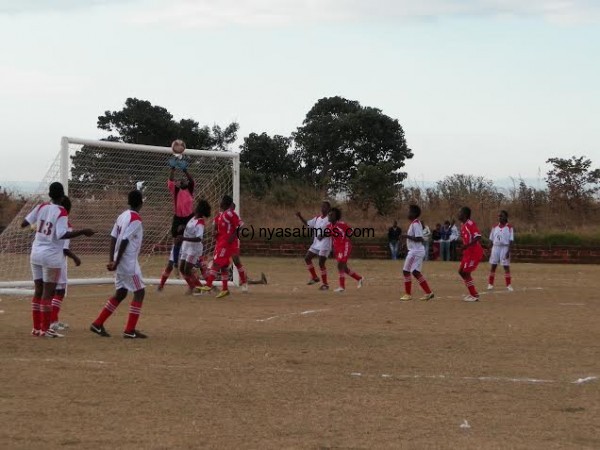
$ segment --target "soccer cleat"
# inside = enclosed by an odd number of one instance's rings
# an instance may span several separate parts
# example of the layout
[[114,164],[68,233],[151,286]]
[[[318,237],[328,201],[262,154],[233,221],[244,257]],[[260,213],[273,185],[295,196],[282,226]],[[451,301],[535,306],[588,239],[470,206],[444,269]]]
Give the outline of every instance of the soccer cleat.
[[329,286],[325,284],[324,284],[319,287],[319,290],[324,291],[325,291],[329,290]]
[[144,334],[137,330],[127,331],[127,330],[123,332],[123,337],[126,339],[146,339],[148,336]]
[[215,288],[212,286],[202,285],[204,286],[199,286],[194,288],[194,293],[198,293],[209,292],[213,290]]
[[110,337],[110,335],[105,329],[103,325],[99,326],[92,324],[90,327],[90,331],[103,337]]
[[58,322],[53,322],[50,326],[51,329],[55,331],[63,331],[69,328],[69,326],[68,324],[57,321]]
[[334,292],[340,293],[345,292],[345,288],[339,287],[335,289]]
[[435,297],[433,292],[426,294],[419,299],[420,300],[426,301],[434,299],[434,297]]
[[268,284],[267,281],[267,279],[264,273],[261,273],[261,280],[262,284]]
[[44,332],[40,332],[45,334],[42,335],[46,337],[49,338],[62,338],[65,336],[62,334],[60,334],[51,328],[50,328]]
[[357,289],[358,289],[362,288],[365,278],[363,277],[362,277],[358,280]]
[[160,285],[158,285],[156,289],[157,292],[162,292],[164,288],[164,286]]
[[249,284],[245,283],[241,285],[241,291],[245,293],[247,293],[249,289],[248,290],[248,285]]
[[230,291],[228,290],[223,290],[217,294],[216,297],[218,299],[223,298],[230,295]]
[[402,301],[408,301],[412,300],[412,296],[408,294],[404,294],[400,299]]
[[514,287],[513,289],[512,285],[508,285],[507,288],[507,289],[509,292],[513,292],[514,291]]
[[471,296],[473,295],[468,295],[463,298],[463,301],[468,302],[477,302],[479,301],[479,297]]
[[491,284],[488,284],[487,289],[488,290],[493,290],[494,288],[495,287]]
[[318,278],[314,278],[316,279],[312,279],[306,284],[308,285],[312,285],[316,284],[320,282],[320,279]]

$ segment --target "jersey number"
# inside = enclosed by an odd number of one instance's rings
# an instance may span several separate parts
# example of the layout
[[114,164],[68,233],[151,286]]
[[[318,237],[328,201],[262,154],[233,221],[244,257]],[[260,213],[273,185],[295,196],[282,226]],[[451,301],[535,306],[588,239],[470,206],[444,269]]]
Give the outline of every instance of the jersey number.
[[40,220],[39,229],[38,227],[38,232],[44,234],[48,236],[52,233],[52,229],[53,225],[51,222],[45,222],[44,220]]

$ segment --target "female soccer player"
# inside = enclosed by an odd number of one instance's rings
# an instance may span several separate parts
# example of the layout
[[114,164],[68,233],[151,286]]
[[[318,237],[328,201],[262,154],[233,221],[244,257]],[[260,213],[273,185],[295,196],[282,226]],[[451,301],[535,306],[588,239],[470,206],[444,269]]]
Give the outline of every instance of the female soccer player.
[[352,230],[345,222],[341,221],[342,214],[340,208],[331,208],[328,214],[329,223],[326,228],[327,232],[324,234],[331,237],[333,245],[333,249],[334,255],[338,263],[339,281],[340,286],[334,292],[345,292],[345,278],[346,274],[358,281],[358,288],[361,288],[364,282],[364,278],[349,268],[347,264],[352,248],[350,239]]
[[488,280],[488,290],[492,290],[494,287],[495,275],[498,263],[502,264],[505,274],[505,282],[508,291],[514,291],[511,282],[510,259],[510,249],[514,241],[514,229],[508,222],[508,212],[502,209],[498,216],[499,222],[491,231],[489,238],[492,244],[490,259],[491,268]]
[[145,295],[145,286],[142,280],[142,275],[138,260],[143,238],[143,226],[139,212],[143,204],[143,197],[141,191],[135,190],[128,193],[128,203],[130,207],[118,216],[111,233],[111,240],[107,270],[116,272],[115,281],[115,293],[109,299],[94,322],[90,325],[90,331],[103,337],[110,337],[104,326],[105,321],[107,320],[126,297],[129,291],[133,292],[133,298],[130,305],[128,318],[123,337],[127,339],[144,339],[148,337],[136,329]]
[[421,210],[419,206],[410,204],[409,208],[408,217],[410,224],[406,234],[401,236],[407,240],[407,245],[408,253],[406,257],[403,269],[405,293],[399,300],[408,301],[412,299],[411,293],[412,283],[411,274],[416,278],[425,294],[420,300],[430,300],[435,297],[421,271],[422,265],[426,254],[424,244],[423,227],[422,223],[418,220],[421,214]]
[[58,337],[64,337],[50,328],[52,300],[64,261],[64,239],[71,239],[84,235],[90,237],[96,233],[90,229],[84,229],[77,231],[68,231],[68,213],[60,204],[65,194],[63,185],[57,181],[49,185],[49,196],[52,201],[38,205],[29,213],[21,224],[22,228],[34,225],[36,232],[31,252],[31,264],[34,283],[34,295],[32,299],[33,336]]
[[[55,331],[62,331],[69,328],[68,324],[59,321],[59,315],[64,297],[65,297],[67,284],[68,280],[67,275],[67,257],[71,258],[76,266],[80,266],[81,262],[80,258],[70,250],[70,239],[64,239],[63,254],[64,254],[63,267],[52,299],[51,322],[50,328]],[[68,215],[70,213],[72,205],[69,197],[64,196],[61,203],[67,212]],[[70,221],[68,221],[68,231],[72,231],[72,227]]]
[[[307,221],[303,217],[299,211],[296,215],[304,225],[313,230],[314,236],[313,242],[306,254],[304,259],[311,278],[307,284],[310,285],[322,282],[319,290],[328,290],[329,288],[327,277],[326,261],[331,252],[331,238],[324,236],[324,231],[329,224],[328,214],[332,208],[328,201],[323,201],[321,205],[321,215],[318,215]],[[315,256],[318,256],[321,275],[321,281],[317,275],[312,261]]]
[[468,207],[462,207],[458,214],[458,219],[462,222],[461,231],[461,235],[463,246],[463,252],[458,274],[462,277],[470,295],[465,296],[463,300],[467,302],[474,302],[479,301],[479,295],[474,285],[472,274],[478,266],[483,256],[483,249],[481,245],[481,234],[476,224],[471,219],[471,209]]
[[200,200],[195,209],[194,216],[187,224],[182,236],[177,239],[181,242],[180,263],[180,271],[187,283],[191,292],[197,287],[201,285],[199,280],[193,272],[193,268],[202,255],[203,251],[203,242],[205,226],[205,219],[209,217],[211,213],[211,208],[209,204],[206,200]]

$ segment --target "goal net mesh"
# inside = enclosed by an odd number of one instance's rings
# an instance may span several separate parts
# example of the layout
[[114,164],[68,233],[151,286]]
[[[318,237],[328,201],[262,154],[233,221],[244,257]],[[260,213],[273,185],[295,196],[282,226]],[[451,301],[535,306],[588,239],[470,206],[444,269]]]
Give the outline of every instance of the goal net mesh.
[[[78,237],[71,241],[71,250],[81,258],[82,264],[76,268],[69,260],[69,279],[110,278],[106,268],[110,242],[110,233],[117,216],[127,208],[127,193],[137,188],[144,193],[144,205],[140,212],[144,228],[144,238],[140,256],[140,262],[145,279],[159,277],[169,255],[172,243],[171,224],[173,213],[173,200],[167,186],[169,174],[168,160],[172,155],[167,147],[164,151],[132,149],[125,145],[121,148],[106,148],[101,141],[91,145],[69,144],[69,171],[68,194],[72,203],[69,220],[74,229],[91,228],[97,232],[93,237]],[[61,167],[60,152],[35,193],[28,197],[27,202],[0,236],[0,282],[31,281],[29,256],[35,233],[29,228],[21,229],[20,224],[28,213],[39,203],[48,200],[48,188],[51,182],[60,181]],[[233,158],[207,155],[198,150],[187,150],[185,156],[190,162],[188,170],[195,182],[194,199],[206,199],[212,207],[213,215],[218,212],[220,200],[224,194],[233,195]],[[207,226],[204,239],[204,255],[212,256],[214,247],[214,239],[211,226]],[[175,181],[185,178],[181,170],[176,170]]]

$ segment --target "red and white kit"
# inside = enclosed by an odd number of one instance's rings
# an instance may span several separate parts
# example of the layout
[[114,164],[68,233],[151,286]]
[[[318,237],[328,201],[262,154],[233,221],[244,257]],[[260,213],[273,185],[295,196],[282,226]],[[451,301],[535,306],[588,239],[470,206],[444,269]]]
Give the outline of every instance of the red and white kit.
[[[407,243],[406,243],[408,252],[405,261],[403,269],[406,272],[421,271],[423,262],[425,255],[425,248],[423,242],[417,242],[407,238]],[[423,237],[423,227],[420,221],[417,219],[412,221],[408,228],[407,235],[413,237]]]
[[68,232],[68,213],[64,207],[51,203],[42,203],[34,208],[24,219],[30,224],[34,224],[36,228],[36,232],[31,252],[31,263],[33,278],[35,280],[43,279],[44,282],[56,283],[59,279],[61,270],[64,262],[64,252],[63,254],[64,243],[61,238]]
[[[483,255],[483,248],[478,240],[475,244],[471,245],[463,251],[460,267],[460,270],[467,273],[472,272],[478,267]],[[464,246],[471,244],[476,237],[481,236],[481,234],[477,226],[473,221],[469,219],[461,226],[461,238]]]
[[[192,264],[196,263],[203,253],[203,244],[201,241],[197,242],[192,242],[183,240],[181,251],[180,260],[186,261]],[[183,234],[183,238],[203,238],[204,235],[205,223],[204,219],[200,218],[193,218],[188,221]]]
[[509,223],[503,224],[498,223],[491,231],[489,238],[493,245],[489,262],[495,265],[500,264],[503,266],[510,266],[510,255],[509,251],[511,243],[514,241],[514,229]]
[[[328,257],[331,251],[332,245],[332,239],[329,237],[325,237],[325,230],[330,224],[327,214],[324,216],[318,215],[307,221],[308,227],[313,230],[314,236],[313,242],[308,250],[312,253],[321,256]],[[322,240],[318,238],[322,236]]]
[[[241,221],[236,212],[231,209],[229,209],[217,215],[214,220],[214,225],[216,233],[216,241],[214,255],[214,263],[220,267],[227,267],[229,264],[229,260],[239,246],[236,242],[237,238],[235,234],[239,226],[241,226]],[[233,234],[234,236],[233,242],[228,242]]]
[[352,231],[348,224],[342,221],[339,221],[334,224],[329,223],[326,227],[331,238],[333,246],[334,257],[339,262],[347,262],[351,253],[352,247],[350,236]]
[[145,286],[142,280],[142,275],[138,260],[139,255],[143,239],[143,228],[141,216],[135,211],[131,210],[126,210],[117,218],[110,235],[116,239],[116,243],[114,257],[116,259],[122,240],[128,240],[129,242],[116,269],[115,285],[117,290],[123,288],[133,292],[143,289]]

